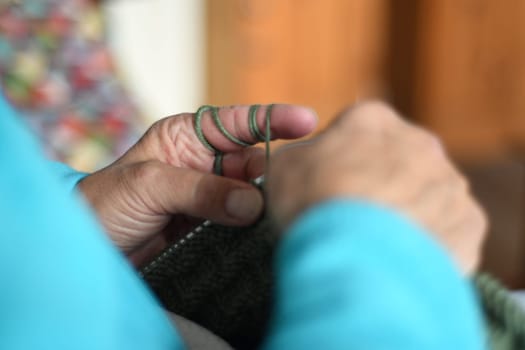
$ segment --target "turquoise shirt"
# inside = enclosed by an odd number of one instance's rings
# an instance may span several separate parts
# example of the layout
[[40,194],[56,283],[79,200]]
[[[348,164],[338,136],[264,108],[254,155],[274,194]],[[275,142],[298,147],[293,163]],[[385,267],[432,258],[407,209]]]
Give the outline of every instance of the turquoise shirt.
[[472,288],[459,274],[444,250],[421,229],[406,218],[391,210],[371,203],[341,199],[323,203],[303,214],[291,228],[281,246],[277,262],[278,285],[276,314],[266,349],[357,349],[376,350],[399,349],[408,350],[483,349],[485,342],[480,314]]
[[22,126],[14,112],[4,101],[0,99],[0,216],[0,276],[2,283],[0,289],[0,349],[20,350],[35,349],[99,349],[103,350],[160,349],[177,349],[181,347],[180,339],[156,301],[121,254],[111,243],[91,214],[69,189],[75,176],[70,175],[68,184],[64,185],[52,170],[57,167],[44,160],[35,141]]
[[[323,203],[303,214],[284,237],[279,251],[277,265],[277,302],[272,329],[264,347],[271,349],[482,349],[484,341],[479,312],[474,295],[469,285],[459,274],[441,247],[409,220],[391,210],[373,204],[343,199]],[[45,161],[36,143],[20,123],[12,109],[0,98],[0,211],[1,215],[0,236],[0,349],[123,349],[178,349],[184,346],[157,302],[124,257],[112,244],[87,208],[71,190],[83,175],[61,165]]]

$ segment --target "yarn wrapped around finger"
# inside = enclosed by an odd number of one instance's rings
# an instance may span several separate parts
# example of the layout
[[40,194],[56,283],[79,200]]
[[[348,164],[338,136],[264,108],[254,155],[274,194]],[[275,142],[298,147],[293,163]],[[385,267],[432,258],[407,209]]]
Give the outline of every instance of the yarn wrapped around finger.
[[266,110],[265,123],[266,128],[265,133],[261,132],[256,119],[258,110],[261,106],[256,104],[249,107],[248,118],[249,130],[255,142],[251,142],[239,139],[230,133],[224,126],[219,117],[219,107],[208,105],[204,105],[199,108],[195,114],[194,121],[194,126],[195,132],[198,138],[204,146],[215,154],[215,158],[213,168],[213,172],[218,175],[222,175],[222,161],[224,153],[212,144],[205,135],[202,126],[202,120],[205,112],[210,112],[215,125],[225,138],[226,137],[231,142],[243,147],[248,147],[257,142],[266,142],[266,158],[269,159],[269,143],[271,139],[271,129],[270,131],[271,116],[273,105],[269,105]]

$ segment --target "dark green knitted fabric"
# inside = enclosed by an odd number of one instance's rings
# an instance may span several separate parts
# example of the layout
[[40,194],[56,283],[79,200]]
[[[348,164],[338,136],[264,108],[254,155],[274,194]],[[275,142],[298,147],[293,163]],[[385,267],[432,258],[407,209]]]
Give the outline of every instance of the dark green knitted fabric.
[[183,240],[166,251],[141,271],[144,278],[167,309],[205,327],[225,340],[237,349],[252,349],[257,347],[264,336],[272,307],[273,259],[275,236],[271,235],[267,220],[261,220],[258,224],[245,229],[227,227],[216,225],[202,226]]

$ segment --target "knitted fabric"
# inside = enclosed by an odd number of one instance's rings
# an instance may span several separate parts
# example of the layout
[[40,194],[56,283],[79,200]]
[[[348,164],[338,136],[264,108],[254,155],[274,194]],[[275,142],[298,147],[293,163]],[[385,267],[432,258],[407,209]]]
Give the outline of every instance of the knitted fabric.
[[211,224],[203,225],[167,250],[142,270],[143,277],[152,288],[165,307],[169,310],[201,325],[218,335],[237,349],[248,349],[257,348],[265,334],[272,307],[273,263],[273,254],[276,243],[276,235],[272,235],[268,220],[262,220],[250,228],[234,228]]

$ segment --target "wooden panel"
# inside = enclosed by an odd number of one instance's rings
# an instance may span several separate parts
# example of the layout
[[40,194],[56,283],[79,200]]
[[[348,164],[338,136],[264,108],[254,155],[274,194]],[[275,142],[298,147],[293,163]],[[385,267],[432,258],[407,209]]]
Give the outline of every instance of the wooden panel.
[[491,157],[513,152],[516,146],[525,144],[525,20],[525,1],[519,0],[498,1],[488,0],[438,0],[422,2],[418,26],[419,38],[417,57],[418,63],[417,79],[413,90],[414,112],[420,119],[442,135],[452,151],[459,156],[480,157]]
[[459,157],[479,158],[496,157],[525,151],[525,20],[525,0],[498,1],[490,0],[406,0],[393,2],[385,0],[208,0],[209,18],[209,102],[216,104],[267,102],[289,102],[309,105],[317,109],[324,124],[344,107],[357,99],[372,96],[385,97],[403,112],[435,130],[443,137],[450,150]]
[[309,105],[317,110],[324,124],[344,107],[363,97],[382,95],[384,83],[383,78],[384,41],[387,22],[385,0],[326,0],[321,2],[313,0],[228,0],[220,1],[208,0],[209,44],[209,102],[215,104],[251,103],[260,102],[285,102]]
[[419,31],[416,29],[420,13],[421,4],[421,0],[399,0],[395,2],[390,2],[388,25],[387,55],[385,65],[385,69],[388,92],[387,96],[389,101],[404,115],[411,118],[414,116],[414,104],[413,87],[415,82],[418,64],[416,52],[418,51]]
[[473,192],[487,212],[491,224],[485,245],[481,269],[498,277],[506,286],[521,289],[525,288],[525,165],[521,161],[510,159],[503,159],[493,162],[486,162],[482,164],[465,164],[462,169],[468,177],[472,185]]

